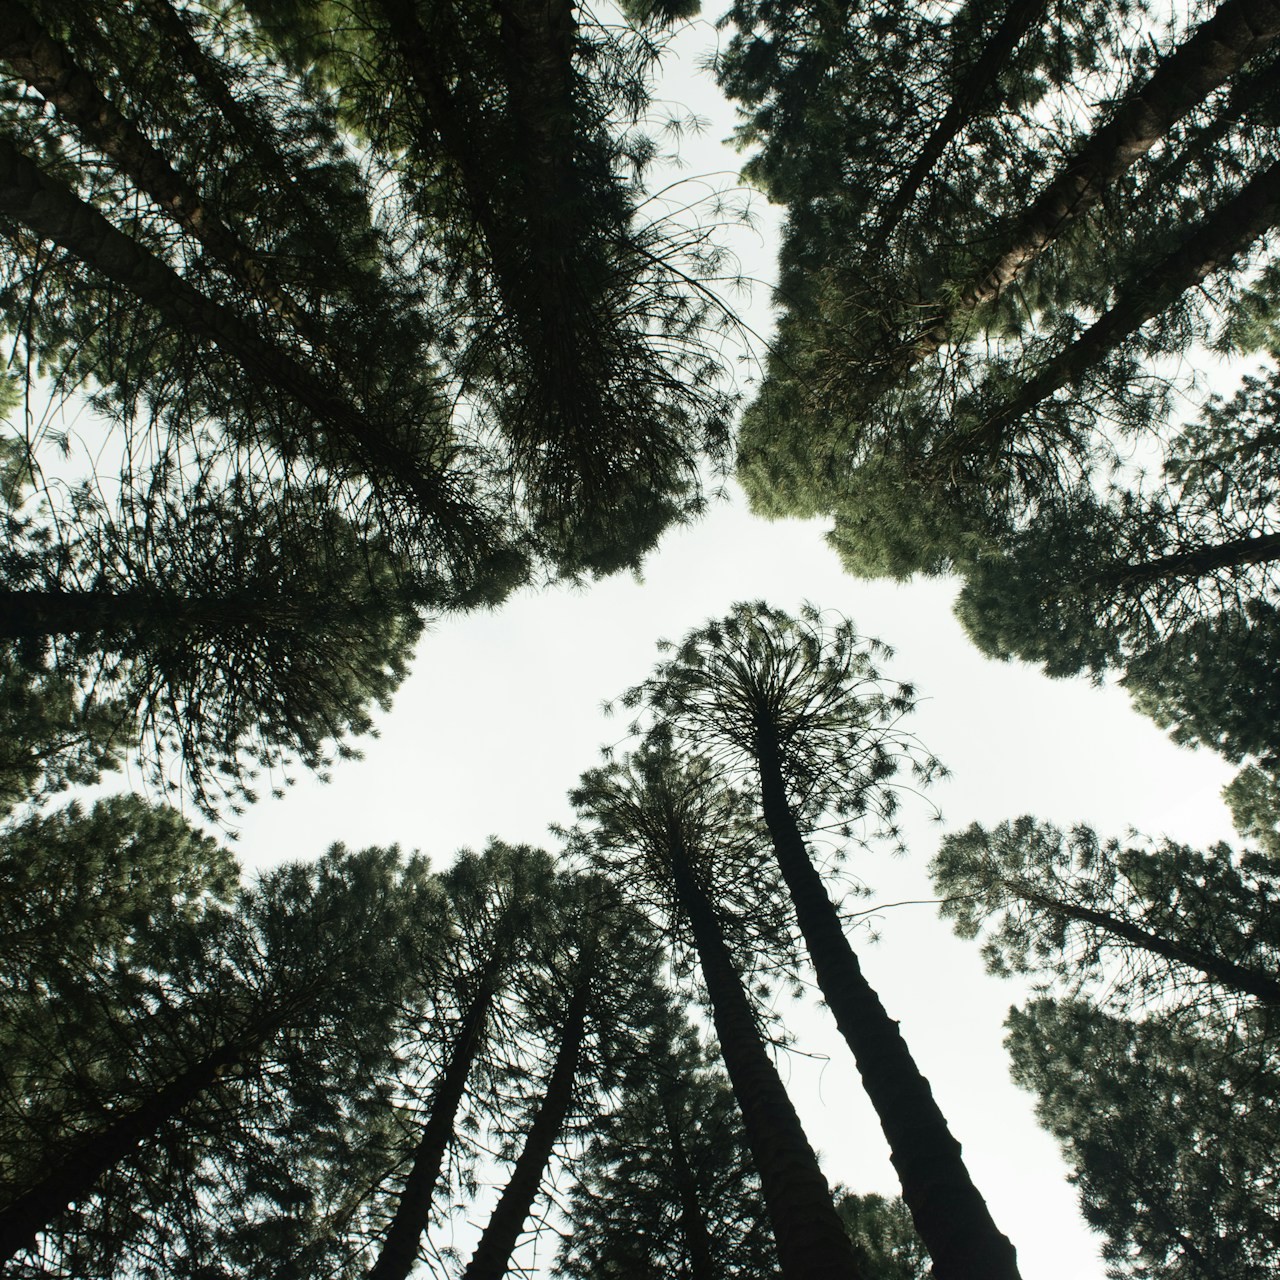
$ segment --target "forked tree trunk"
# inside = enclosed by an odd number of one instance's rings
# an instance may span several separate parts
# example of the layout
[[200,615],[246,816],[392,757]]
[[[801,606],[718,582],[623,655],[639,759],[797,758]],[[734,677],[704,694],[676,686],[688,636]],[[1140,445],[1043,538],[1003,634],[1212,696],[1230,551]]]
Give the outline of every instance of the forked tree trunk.
[[567,1008],[559,1050],[540,1105],[509,1180],[493,1212],[463,1276],[463,1280],[501,1280],[507,1273],[510,1260],[541,1186],[542,1179],[573,1102],[574,1088],[581,1060],[590,1009],[592,974],[583,964]]
[[845,935],[838,914],[808,854],[786,794],[777,746],[766,730],[757,733],[757,761],[760,773],[763,809],[780,871],[789,890],[820,988],[855,1059],[860,1076],[888,1140],[892,1160],[917,1231],[929,1251],[937,1280],[1019,1280],[1014,1247],[993,1222],[986,1203],[969,1176],[957,1142],[900,1032],[865,977]]
[[693,877],[682,850],[672,851],[676,893],[689,925],[712,1006],[713,1020],[726,1068],[737,1099],[771,1221],[783,1280],[862,1280],[860,1265],[833,1205],[830,1189],[774,1064],[761,1041],[755,1015],[721,931],[713,905]]

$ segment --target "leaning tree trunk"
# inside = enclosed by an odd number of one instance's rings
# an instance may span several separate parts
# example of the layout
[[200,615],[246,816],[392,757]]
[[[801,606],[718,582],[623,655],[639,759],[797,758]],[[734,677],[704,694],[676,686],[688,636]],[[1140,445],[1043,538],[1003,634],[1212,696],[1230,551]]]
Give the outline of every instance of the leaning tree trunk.
[[781,1079],[760,1038],[755,1014],[725,942],[713,904],[694,879],[683,851],[674,851],[673,868],[677,896],[690,927],[712,1007],[713,1020],[725,1065],[737,1099],[771,1221],[783,1280],[859,1280],[863,1272],[832,1202],[830,1189]]
[[1195,579],[1224,570],[1271,563],[1280,558],[1280,532],[1250,535],[1219,543],[1209,544],[1173,552],[1146,560],[1114,564],[1090,573],[1082,579],[1081,585],[1093,590],[1129,592],[1149,583],[1174,579]]
[[922,148],[882,213],[865,251],[865,261],[874,262],[881,257],[893,233],[927,176],[950,144],[968,123],[1006,66],[1012,53],[1048,8],[1047,0],[1012,0],[996,29],[971,67],[967,68],[947,109],[928,136]]
[[1098,202],[1108,187],[1158,142],[1183,117],[1280,35],[1280,0],[1228,0],[1183,43],[1160,60],[1146,81],[1118,104],[1107,123],[1090,136],[1005,235],[1005,248],[959,291],[954,302],[939,306],[907,351],[909,364],[926,358],[946,343],[956,319],[993,300],[1073,222]]
[[886,1136],[904,1196],[917,1230],[931,1256],[936,1280],[1019,1280],[1014,1247],[995,1224],[962,1159],[961,1150],[899,1030],[867,980],[847,940],[837,912],[808,854],[787,797],[777,746],[767,730],[758,732],[757,743],[763,810],[781,873],[789,891],[821,990],[853,1055],[860,1075]]
[[659,1077],[656,1083],[657,1100],[662,1110],[670,1147],[672,1171],[680,1206],[679,1220],[689,1259],[688,1280],[714,1280],[713,1247],[694,1172],[690,1164],[681,1134],[682,1117],[677,1117],[663,1081]]
[[583,1048],[590,1005],[592,974],[583,964],[567,1008],[560,1046],[542,1101],[510,1177],[463,1276],[463,1280],[501,1280],[507,1273],[510,1259],[541,1186],[542,1179],[570,1109]]
[[1044,894],[1022,891],[1014,881],[1008,884],[1010,892],[1053,916],[1088,924],[1144,950],[1199,971],[1212,981],[1272,1006],[1280,1006],[1280,981],[1275,976],[1249,966],[1237,964],[1223,957],[1163,937],[1115,915],[1059,900]]
[[1242,189],[1191,230],[1169,255],[1139,272],[1137,278],[1093,324],[1022,385],[1015,395],[989,413],[976,434],[959,436],[957,444],[967,452],[977,447],[994,453],[1015,423],[1056,391],[1078,379],[1100,359],[1143,324],[1170,307],[1181,295],[1227,265],[1280,220],[1280,162],[1247,181]]
[[58,245],[156,311],[170,324],[212,342],[254,377],[289,394],[359,458],[373,481],[400,489],[420,513],[438,518],[444,536],[475,523],[479,514],[453,491],[443,471],[424,463],[420,454],[368,422],[362,411],[287,352],[264,339],[243,319],[195,289],[166,263],[129,238],[61,182],[43,171],[6,138],[0,138],[0,210],[42,238]]
[[419,1244],[427,1226],[435,1190],[450,1143],[454,1139],[456,1114],[465,1094],[467,1079],[480,1049],[497,991],[497,960],[491,959],[481,980],[480,988],[466,1011],[446,1067],[436,1087],[427,1118],[414,1151],[412,1166],[400,1194],[396,1210],[383,1238],[382,1249],[369,1274],[369,1280],[406,1280],[417,1261]]
[[184,1072],[137,1107],[117,1117],[110,1126],[81,1143],[74,1152],[36,1184],[0,1211],[0,1263],[35,1245],[39,1234],[49,1228],[70,1206],[88,1196],[97,1182],[112,1168],[157,1133],[216,1083],[223,1074],[243,1062],[260,1047],[275,1026],[274,1022],[252,1037],[226,1043]]
[[90,146],[111,159],[116,167],[201,243],[230,276],[267,305],[319,349],[331,357],[332,349],[316,318],[306,314],[271,277],[258,257],[247,247],[188,180],[150,142],[139,128],[108,99],[87,71],[76,62],[71,52],[46,31],[19,0],[6,0],[0,8],[0,57],[44,97]]

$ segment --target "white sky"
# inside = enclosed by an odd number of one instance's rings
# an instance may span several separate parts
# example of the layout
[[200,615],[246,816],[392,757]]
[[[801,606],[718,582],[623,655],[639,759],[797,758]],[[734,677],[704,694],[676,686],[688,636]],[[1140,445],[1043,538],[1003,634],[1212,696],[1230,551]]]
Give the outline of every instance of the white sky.
[[[446,863],[460,846],[480,846],[490,834],[554,847],[547,825],[571,817],[564,794],[605,743],[622,738],[626,722],[604,720],[599,705],[649,673],[658,637],[676,638],[739,600],[762,599],[791,612],[805,600],[846,615],[897,650],[887,674],[916,683],[925,701],[914,719],[917,733],[955,774],[934,790],[945,827],[929,824],[923,804],[909,825],[910,857],[869,856],[849,868],[874,890],[867,904],[930,897],[924,869],[943,830],[1030,813],[1063,824],[1087,820],[1108,836],[1130,827],[1196,844],[1232,835],[1219,791],[1232,771],[1218,758],[1175,747],[1118,692],[1079,681],[1051,682],[1029,668],[986,661],[968,644],[950,611],[953,583],[861,583],[844,575],[816,523],[757,521],[735,495],[695,527],[671,532],[646,568],[644,583],[624,577],[583,589],[522,593],[497,612],[439,620],[423,639],[413,673],[360,761],[340,763],[327,787],[306,776],[282,799],[258,803],[242,820],[239,852],[248,867],[317,853],[336,840],[352,846],[398,843]],[[957,941],[930,906],[905,906],[876,916],[878,943],[862,931],[853,938],[867,971],[923,1067],[999,1225],[1015,1242],[1025,1280],[1102,1280],[1095,1242],[1080,1221],[1055,1142],[1033,1123],[1030,1098],[1009,1084],[1000,1023],[1020,989],[984,976],[975,945]],[[829,1177],[860,1191],[897,1191],[882,1136],[861,1091],[848,1052],[821,1010],[795,1006],[786,1012],[806,1056],[792,1055],[781,1064]],[[688,172],[736,169],[737,157],[714,149],[732,119],[710,86],[686,79],[716,35],[703,23],[681,42],[682,64],[670,66],[668,96],[715,118]],[[747,271],[766,275],[768,254],[747,244]]]

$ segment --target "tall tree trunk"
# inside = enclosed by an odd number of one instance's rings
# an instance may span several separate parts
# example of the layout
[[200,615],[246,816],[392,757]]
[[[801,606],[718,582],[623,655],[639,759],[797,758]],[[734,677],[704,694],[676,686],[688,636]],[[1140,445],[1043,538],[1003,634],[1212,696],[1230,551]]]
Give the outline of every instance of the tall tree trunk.
[[960,1143],[955,1139],[903,1037],[865,977],[845,935],[837,912],[811,860],[787,797],[777,745],[767,727],[757,729],[757,751],[764,813],[779,867],[789,891],[819,985],[854,1058],[869,1097],[880,1120],[913,1222],[932,1258],[936,1280],[1019,1280],[1014,1247],[998,1228],[963,1162]]
[[1090,924],[1139,948],[1199,971],[1211,980],[1231,989],[1251,996],[1268,1005],[1280,1006],[1280,979],[1263,971],[1235,963],[1223,957],[1173,941],[1120,917],[1022,888],[1015,882],[1008,882],[1010,892],[1056,917]]
[[[263,339],[249,324],[199,292],[163,262],[121,232],[62,183],[42,171],[8,140],[0,137],[0,212],[12,217],[40,237],[62,247],[93,269],[154,309],[169,323],[212,342],[253,376],[289,394],[318,419],[362,461],[375,485],[403,489],[421,514],[439,517],[440,532],[447,537],[452,526],[471,527],[478,513],[454,494],[441,471],[427,468],[418,449],[409,449],[377,428],[371,429],[361,411],[289,354]],[[428,433],[438,425],[425,424]]]
[[435,1189],[450,1144],[454,1138],[456,1114],[464,1096],[468,1077],[482,1043],[496,994],[497,956],[488,963],[478,991],[463,1019],[446,1068],[437,1084],[427,1119],[415,1148],[412,1166],[400,1194],[397,1207],[383,1239],[381,1252],[369,1273],[369,1280],[405,1280],[416,1265],[420,1240],[427,1227]]
[[78,65],[69,50],[44,30],[20,0],[5,0],[0,7],[0,56],[65,118],[92,147],[111,159],[139,190],[147,194],[202,245],[243,288],[258,297],[326,355],[333,354],[316,318],[306,315],[270,276],[263,264],[215,212],[196,189],[116,106],[103,94],[88,72]]
[[570,1109],[587,1027],[593,975],[586,964],[582,965],[568,1005],[558,1053],[542,1101],[510,1177],[463,1276],[463,1280],[501,1280],[506,1275],[510,1259],[541,1186],[542,1179]]
[[1231,262],[1280,220],[1280,162],[1249,180],[1240,191],[1198,224],[1166,258],[1142,271],[1104,314],[1030,379],[1011,398],[988,414],[976,436],[960,435],[955,443],[967,453],[976,447],[993,453],[1002,443],[1010,427],[1054,392],[1078,379],[1118,343],[1173,304],[1182,294]]
[[679,1219],[689,1258],[689,1280],[714,1280],[713,1249],[705,1215],[699,1195],[696,1177],[688,1159],[681,1130],[683,1118],[676,1115],[664,1080],[659,1077],[657,1081],[657,1098],[663,1114],[670,1146],[672,1170],[680,1205]]
[[725,1065],[741,1110],[745,1130],[760,1179],[773,1230],[783,1280],[862,1280],[857,1258],[833,1205],[830,1189],[776,1069],[761,1040],[753,1010],[720,929],[713,904],[694,879],[683,850],[673,851],[673,868],[677,897],[688,920],[712,1007],[713,1020]]
[[144,1143],[216,1083],[220,1076],[245,1060],[261,1047],[275,1026],[274,1021],[253,1036],[226,1043],[160,1089],[138,1107],[117,1116],[107,1128],[84,1141],[39,1182],[0,1211],[0,1261],[5,1261],[34,1245],[39,1234],[49,1228],[70,1206],[89,1195],[100,1178]]
[[352,624],[385,610],[385,604],[337,599],[314,592],[304,596],[272,598],[259,591],[192,597],[162,590],[80,591],[54,589],[34,591],[0,590],[0,639],[36,639],[55,636],[98,635],[123,641],[150,634],[174,635],[227,632],[245,628],[261,633],[273,629],[289,633],[303,633],[331,626],[336,620]]
[[1129,590],[1153,582],[1179,578],[1196,579],[1218,571],[1270,563],[1280,558],[1280,532],[1250,535],[1220,543],[1173,552],[1147,560],[1110,565],[1089,574],[1082,580],[1081,585],[1091,590]]
[[949,145],[967,124],[997,80],[1017,46],[1048,9],[1048,0],[1012,0],[1000,22],[973,65],[965,70],[947,110],[927,138],[920,152],[884,210],[868,243],[865,260],[874,262],[880,257],[902,217],[927,176]]
[[1096,129],[1005,235],[1006,248],[958,292],[955,302],[939,306],[906,352],[908,364],[917,362],[947,343],[955,320],[997,297],[1071,223],[1096,204],[1108,187],[1160,140],[1184,116],[1280,35],[1280,0],[1228,0],[1184,42],[1159,61],[1146,81],[1118,104],[1107,123]]

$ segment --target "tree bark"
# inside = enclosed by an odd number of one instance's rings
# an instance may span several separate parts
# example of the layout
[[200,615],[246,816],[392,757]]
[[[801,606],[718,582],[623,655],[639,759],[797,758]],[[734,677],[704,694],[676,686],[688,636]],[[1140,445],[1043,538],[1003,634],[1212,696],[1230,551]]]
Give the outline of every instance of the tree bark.
[[49,590],[0,590],[0,637],[8,639],[36,639],[55,636],[96,635],[122,639],[159,633],[167,635],[225,632],[241,627],[261,632],[273,627],[290,633],[313,630],[339,618],[356,622],[381,608],[376,604],[358,605],[315,592],[302,597],[270,598],[258,592],[235,592],[219,596],[189,597],[163,591],[134,590],[110,591]]
[[316,319],[305,314],[272,278],[254,254],[210,207],[197,190],[102,92],[89,74],[76,63],[70,51],[49,34],[19,0],[5,0],[0,7],[0,56],[70,123],[91,146],[113,161],[118,169],[196,239],[242,287],[259,298],[327,356],[333,353]]
[[939,307],[908,349],[910,364],[927,357],[949,341],[955,319],[996,298],[1072,222],[1099,201],[1105,190],[1164,136],[1172,126],[1280,35],[1280,0],[1228,0],[1183,43],[1160,60],[1146,81],[1118,104],[1110,120],[1094,132],[1008,232],[1005,249],[962,289],[954,303]]
[[830,1190],[792,1104],[759,1035],[755,1015],[724,940],[713,905],[693,877],[683,850],[672,851],[676,894],[689,923],[712,1006],[713,1020],[727,1071],[737,1098],[771,1221],[783,1280],[862,1280],[858,1261],[833,1205]]
[[1280,162],[1255,177],[1200,224],[1166,258],[1144,270],[1099,319],[1025,383],[1015,395],[987,416],[976,436],[960,436],[956,443],[967,452],[976,447],[991,451],[998,449],[1010,427],[1054,392],[1075,381],[1127,336],[1172,305],[1181,295],[1227,265],[1280,220]]
[[479,1051],[496,994],[496,962],[491,960],[463,1019],[446,1068],[436,1088],[426,1121],[415,1148],[412,1166],[400,1194],[397,1207],[383,1239],[381,1252],[369,1273],[369,1280],[406,1280],[417,1261],[419,1244],[428,1224],[434,1192],[450,1144],[454,1138],[456,1114],[464,1096],[468,1076]]
[[764,813],[780,871],[789,890],[821,990],[853,1055],[861,1078],[882,1125],[913,1221],[931,1256],[936,1280],[1020,1280],[1014,1247],[995,1224],[962,1159],[961,1150],[899,1030],[866,979],[844,933],[839,916],[806,849],[787,796],[777,746],[767,728],[758,728],[756,749]]
[[680,1224],[689,1257],[689,1280],[714,1280],[713,1250],[694,1172],[689,1163],[681,1131],[682,1118],[676,1116],[664,1080],[657,1080],[657,1092],[669,1138],[673,1174],[680,1205]]
[[274,1028],[274,1022],[255,1035],[224,1044],[132,1110],[118,1116],[106,1129],[86,1140],[42,1180],[0,1211],[0,1261],[5,1261],[34,1245],[40,1233],[50,1227],[71,1205],[88,1196],[101,1177],[149,1139],[216,1083],[220,1076],[255,1053]]
[[970,120],[1022,39],[1047,10],[1047,0],[1012,0],[1001,21],[972,67],[967,69],[946,111],[927,138],[922,149],[882,214],[869,242],[867,260],[873,262],[881,256],[887,243],[924,180],[949,145]]
[[1163,937],[1118,916],[1020,888],[1015,881],[1007,885],[1012,893],[1052,915],[1093,925],[1103,931],[1131,943],[1136,947],[1197,970],[1213,981],[1231,989],[1251,996],[1268,1005],[1280,1006],[1280,980],[1263,972]]
[[559,1050],[541,1103],[511,1175],[464,1273],[463,1280],[502,1280],[540,1188],[542,1179],[571,1106],[585,1038],[590,1004],[592,973],[583,965],[567,1008]]
[[[290,355],[261,338],[250,325],[198,291],[162,261],[121,232],[64,185],[41,170],[8,140],[0,137],[0,212],[14,218],[40,237],[61,246],[90,267],[160,313],[168,323],[207,339],[239,363],[248,374],[289,394],[362,459],[370,479],[380,488],[387,483],[406,491],[420,512],[438,517],[446,533],[450,522],[471,525],[475,513],[451,494],[442,472],[425,470],[419,455],[367,426],[361,412]],[[312,442],[324,432],[311,430]]]
[[1216,544],[1171,553],[1143,561],[1112,566],[1097,571],[1084,578],[1081,585],[1087,588],[1109,590],[1128,589],[1152,582],[1175,578],[1195,579],[1220,570],[1270,563],[1280,558],[1280,532],[1251,535]]

